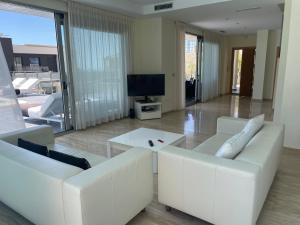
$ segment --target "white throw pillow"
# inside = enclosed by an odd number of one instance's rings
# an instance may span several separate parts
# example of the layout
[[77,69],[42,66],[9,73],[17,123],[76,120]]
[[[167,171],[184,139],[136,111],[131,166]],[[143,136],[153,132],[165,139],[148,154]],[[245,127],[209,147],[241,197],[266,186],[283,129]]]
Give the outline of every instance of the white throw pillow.
[[226,141],[217,152],[215,156],[222,158],[232,159],[236,157],[243,149],[248,143],[251,139],[262,127],[264,123],[264,114],[262,114],[248,121],[246,125],[243,130]]
[[235,158],[236,155],[238,155],[249,141],[249,135],[245,131],[241,131],[241,132],[235,135],[226,141],[217,152],[215,156],[222,158],[232,159]]
[[262,128],[264,124],[264,120],[265,116],[264,114],[257,116],[249,120],[243,130],[243,131],[248,132],[251,137],[251,138]]

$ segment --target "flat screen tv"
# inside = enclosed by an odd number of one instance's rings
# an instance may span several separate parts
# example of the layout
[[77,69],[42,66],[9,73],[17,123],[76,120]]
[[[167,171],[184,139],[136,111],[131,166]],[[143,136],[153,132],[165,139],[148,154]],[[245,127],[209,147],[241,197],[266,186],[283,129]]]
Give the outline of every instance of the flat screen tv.
[[153,96],[164,96],[165,94],[165,75],[163,74],[131,74],[127,76],[128,94],[128,96],[146,96],[144,97]]

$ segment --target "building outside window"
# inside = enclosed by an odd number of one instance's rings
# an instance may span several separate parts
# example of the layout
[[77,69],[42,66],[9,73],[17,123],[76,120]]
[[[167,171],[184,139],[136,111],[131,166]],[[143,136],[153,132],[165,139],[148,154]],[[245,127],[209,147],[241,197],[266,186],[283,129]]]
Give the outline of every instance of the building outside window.
[[19,71],[22,69],[22,58],[20,56],[16,56],[15,58],[14,56],[14,60],[15,68],[18,72]]
[[40,61],[38,57],[29,57],[29,61],[30,69],[33,71],[39,71],[40,69]]
[[35,66],[39,66],[40,64],[39,58],[37,57],[30,57],[29,59],[30,63],[30,67],[31,65]]

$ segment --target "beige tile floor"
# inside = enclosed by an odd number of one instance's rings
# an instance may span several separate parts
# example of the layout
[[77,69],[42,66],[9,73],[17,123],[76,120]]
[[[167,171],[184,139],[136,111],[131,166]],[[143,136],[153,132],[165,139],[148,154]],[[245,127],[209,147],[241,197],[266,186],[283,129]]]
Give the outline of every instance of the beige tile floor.
[[[273,112],[271,108],[272,104],[270,101],[261,102],[253,101],[247,98],[240,98],[236,96],[223,96],[208,103],[191,106],[184,110],[165,114],[161,120],[156,120],[142,121],[129,119],[125,119],[112,122],[82,131],[72,133],[56,138],[56,142],[68,145],[101,155],[106,155],[106,141],[111,138],[140,127],[145,127],[158,129],[185,134],[187,138],[182,146],[190,150],[214,134],[216,129],[216,122],[218,117],[224,115],[244,118],[248,118],[265,112],[267,120],[272,120]],[[300,151],[289,149],[285,149],[279,170],[271,189],[264,207],[257,223],[259,225],[300,225]],[[147,208],[146,212],[138,214],[128,225],[206,225],[209,224],[205,222],[176,210],[170,212],[166,212],[163,205],[159,204],[157,200],[157,178],[155,175],[155,194],[153,202]],[[5,224],[13,225],[20,224],[31,224],[26,220],[17,214],[4,205],[0,203],[0,225]],[[115,155],[120,152],[114,152]]]

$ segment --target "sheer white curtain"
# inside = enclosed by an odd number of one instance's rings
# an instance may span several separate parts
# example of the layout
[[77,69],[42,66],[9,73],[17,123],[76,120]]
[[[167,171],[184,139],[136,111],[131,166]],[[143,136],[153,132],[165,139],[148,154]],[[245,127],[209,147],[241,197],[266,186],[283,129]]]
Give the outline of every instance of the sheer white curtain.
[[98,9],[72,2],[69,2],[70,45],[74,92],[76,129],[83,129],[87,127],[124,117],[128,114],[127,80],[127,75],[131,70],[131,58],[130,49],[132,30],[132,23],[131,19],[125,16],[121,16]]
[[178,91],[176,91],[176,95],[177,95],[176,99],[178,100],[177,107],[177,109],[181,109],[185,108],[185,36],[186,30],[185,25],[177,21],[176,26],[176,48],[177,46],[176,52],[176,56],[177,74],[178,80],[177,78],[178,84]]
[[219,43],[214,41],[208,40],[204,40],[203,49],[203,62],[202,79],[201,77],[202,85],[202,101],[205,102],[209,100],[218,96],[219,94],[219,74],[220,68],[219,64],[220,52],[220,47]]
[[22,116],[21,110],[19,106],[17,101],[15,92],[12,83],[11,77],[3,51],[1,43],[0,44],[0,116],[0,134],[20,129],[25,128],[25,123]]

